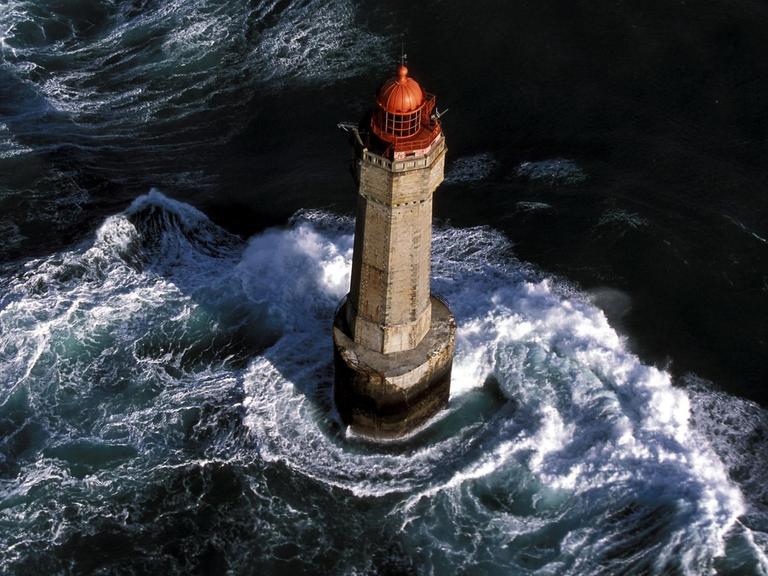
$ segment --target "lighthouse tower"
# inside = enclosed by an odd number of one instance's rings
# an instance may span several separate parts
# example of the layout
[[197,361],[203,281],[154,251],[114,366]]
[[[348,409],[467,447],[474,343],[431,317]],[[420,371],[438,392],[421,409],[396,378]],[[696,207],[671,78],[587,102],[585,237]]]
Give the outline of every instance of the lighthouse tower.
[[408,76],[408,69],[401,63],[396,74],[380,87],[370,119],[352,129],[355,152],[355,178],[358,191],[353,262],[349,295],[340,307],[334,322],[333,335],[335,350],[335,402],[342,419],[358,434],[378,438],[392,438],[407,434],[443,408],[448,402],[455,337],[455,321],[446,304],[430,293],[432,218],[432,195],[443,179],[446,147],[433,95],[423,92],[419,84]]

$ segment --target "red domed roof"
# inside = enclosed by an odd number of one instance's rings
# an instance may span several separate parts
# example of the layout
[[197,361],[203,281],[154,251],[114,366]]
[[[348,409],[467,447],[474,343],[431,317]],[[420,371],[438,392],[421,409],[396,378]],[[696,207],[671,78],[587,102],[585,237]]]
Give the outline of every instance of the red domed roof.
[[424,94],[421,88],[417,82],[407,76],[408,70],[406,66],[400,65],[398,68],[398,76],[388,80],[383,84],[378,93],[377,99],[380,106],[389,113],[401,114],[415,111],[424,103]]

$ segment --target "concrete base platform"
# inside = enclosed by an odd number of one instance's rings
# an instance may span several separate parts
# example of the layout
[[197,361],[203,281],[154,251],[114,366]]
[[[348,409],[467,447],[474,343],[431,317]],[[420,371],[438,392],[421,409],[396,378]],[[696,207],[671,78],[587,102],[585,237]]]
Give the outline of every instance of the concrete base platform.
[[455,343],[456,322],[446,304],[431,296],[432,316],[431,328],[418,346],[408,351],[383,354],[360,346],[351,339],[345,320],[345,303],[340,308],[335,319],[333,329],[335,368],[335,386],[334,393],[336,406],[343,420],[356,434],[379,439],[390,439],[403,436],[411,432],[447,405],[449,397],[451,372]]

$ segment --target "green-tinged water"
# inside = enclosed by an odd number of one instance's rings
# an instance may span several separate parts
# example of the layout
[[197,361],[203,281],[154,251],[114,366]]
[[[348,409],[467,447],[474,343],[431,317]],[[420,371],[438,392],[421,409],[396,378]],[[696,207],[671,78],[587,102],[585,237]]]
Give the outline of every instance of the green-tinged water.
[[[0,0],[0,574],[333,574],[768,575],[768,416],[765,411],[768,285],[765,180],[766,7],[759,3],[569,2],[405,2],[298,1]],[[348,288],[354,205],[347,143],[335,124],[361,118],[406,40],[411,74],[438,99],[449,149],[446,180],[436,194],[433,288],[457,314],[458,334],[450,407],[411,439],[376,446],[346,434],[332,403],[331,318]]]
[[642,364],[584,295],[517,262],[501,234],[485,228],[437,230],[434,253],[435,288],[451,305],[460,324],[450,408],[415,437],[399,443],[374,446],[346,436],[332,407],[329,321],[348,284],[352,244],[352,222],[321,212],[300,213],[287,228],[268,231],[243,244],[192,208],[154,192],[104,222],[93,239],[68,251],[25,263],[3,279],[1,361],[6,384],[0,420],[3,435],[0,563],[8,573],[226,573],[444,573],[449,572],[582,574],[629,571],[699,574],[717,568],[722,573],[759,573],[765,561],[758,539],[765,524],[760,515],[749,530],[740,520],[750,506],[702,430],[690,427],[690,395],[672,386],[669,374]]

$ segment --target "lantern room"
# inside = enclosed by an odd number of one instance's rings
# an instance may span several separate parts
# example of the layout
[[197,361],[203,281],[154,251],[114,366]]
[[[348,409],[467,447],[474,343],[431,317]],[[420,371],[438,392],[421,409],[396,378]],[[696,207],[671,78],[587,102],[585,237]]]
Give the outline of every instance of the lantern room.
[[425,93],[417,82],[408,76],[408,68],[402,64],[398,67],[396,76],[387,80],[379,89],[376,100],[376,107],[371,118],[371,131],[384,145],[386,149],[384,155],[393,158],[399,158],[418,155],[427,151],[441,133],[439,121],[435,112],[436,103],[434,95]]

